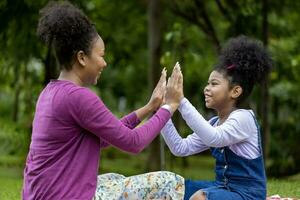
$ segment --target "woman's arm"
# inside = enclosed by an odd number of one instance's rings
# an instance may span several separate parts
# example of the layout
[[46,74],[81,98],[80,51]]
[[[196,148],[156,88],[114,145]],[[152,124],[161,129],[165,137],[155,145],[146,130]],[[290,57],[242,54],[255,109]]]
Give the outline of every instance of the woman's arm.
[[80,126],[85,129],[94,134],[105,142],[110,144],[122,150],[133,153],[139,153],[145,147],[158,135],[160,130],[171,116],[170,112],[164,109],[160,109],[143,125],[137,128],[131,129],[124,125],[118,118],[114,116],[111,112],[104,104],[99,97],[98,97],[91,91],[87,89],[83,88],[68,96],[74,101],[70,100],[71,104],[69,110],[73,120]]
[[124,125],[129,128],[132,129],[134,128],[141,122],[139,118],[137,117],[136,112],[131,112],[131,113],[125,116],[120,120],[123,124]]
[[172,73],[172,80],[167,89],[166,93],[168,94],[166,98],[166,103],[170,105],[172,109],[170,113],[167,109],[161,108],[143,125],[135,129],[131,129],[127,127],[109,111],[99,97],[87,88],[81,88],[76,90],[67,96],[68,100],[67,105],[69,105],[69,111],[74,121],[80,126],[107,142],[125,151],[136,153],[140,152],[144,148],[157,136],[165,124],[171,117],[171,113],[175,111],[179,104],[181,97],[178,84],[180,84],[180,73],[176,71],[174,76]]

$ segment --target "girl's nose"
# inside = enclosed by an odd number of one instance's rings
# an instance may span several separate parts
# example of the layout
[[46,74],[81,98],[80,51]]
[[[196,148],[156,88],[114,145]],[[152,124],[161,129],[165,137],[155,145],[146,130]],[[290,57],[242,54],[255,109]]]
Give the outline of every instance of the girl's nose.
[[203,93],[204,91],[204,93],[208,91],[209,90],[208,85],[204,88]]

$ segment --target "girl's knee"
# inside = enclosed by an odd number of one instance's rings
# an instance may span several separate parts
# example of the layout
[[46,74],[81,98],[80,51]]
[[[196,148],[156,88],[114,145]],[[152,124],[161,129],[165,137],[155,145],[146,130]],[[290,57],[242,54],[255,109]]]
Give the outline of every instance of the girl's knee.
[[190,197],[190,199],[188,200],[206,200],[206,196],[204,192],[200,190],[196,192]]

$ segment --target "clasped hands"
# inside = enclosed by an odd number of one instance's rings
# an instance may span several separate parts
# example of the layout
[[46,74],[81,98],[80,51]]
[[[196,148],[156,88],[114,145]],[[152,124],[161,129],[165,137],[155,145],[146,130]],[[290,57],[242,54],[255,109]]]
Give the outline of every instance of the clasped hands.
[[165,104],[169,105],[171,110],[170,110],[172,114],[175,112],[179,105],[182,98],[184,98],[183,89],[183,77],[179,63],[177,62],[173,68],[172,74],[171,75],[168,79],[168,81],[166,80],[167,76],[167,72],[165,68],[162,71],[161,76],[156,86],[148,103],[149,108],[150,107],[154,110],[156,110],[161,106]]

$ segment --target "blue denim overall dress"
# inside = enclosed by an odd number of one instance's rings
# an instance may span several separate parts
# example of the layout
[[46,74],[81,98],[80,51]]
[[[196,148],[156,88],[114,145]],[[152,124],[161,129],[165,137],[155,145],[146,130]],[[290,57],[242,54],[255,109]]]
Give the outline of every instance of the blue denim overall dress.
[[[263,158],[262,154],[260,130],[259,126],[254,116],[253,115],[258,131],[258,139],[261,155],[254,159],[247,159],[237,155],[228,148],[230,147],[215,148],[211,148],[211,152],[212,156],[216,159],[215,171],[216,175],[216,181],[201,181],[185,180],[185,191],[184,200],[188,200],[195,192],[201,189],[206,195],[207,200],[266,200],[266,178]],[[217,116],[210,121],[212,125],[218,120]]]

